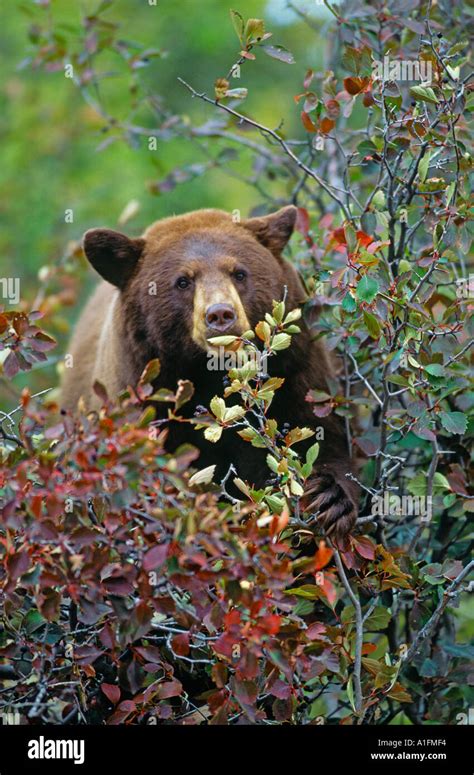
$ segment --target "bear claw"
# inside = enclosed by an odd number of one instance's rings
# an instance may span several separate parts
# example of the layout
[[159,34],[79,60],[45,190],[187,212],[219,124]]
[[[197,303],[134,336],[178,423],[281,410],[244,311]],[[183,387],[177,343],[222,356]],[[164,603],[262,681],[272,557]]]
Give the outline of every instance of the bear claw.
[[344,540],[354,527],[358,512],[357,505],[344,488],[335,478],[332,474],[325,472],[312,478],[303,497],[304,511],[315,513],[318,523],[329,536],[333,536],[339,540]]

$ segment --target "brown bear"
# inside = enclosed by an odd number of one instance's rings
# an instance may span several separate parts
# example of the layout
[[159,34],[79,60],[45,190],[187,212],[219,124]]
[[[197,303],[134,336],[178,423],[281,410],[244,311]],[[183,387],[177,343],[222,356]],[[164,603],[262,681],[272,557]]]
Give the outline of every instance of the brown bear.
[[[81,395],[89,408],[98,408],[98,399],[91,387],[96,380],[103,384],[111,397],[137,382],[148,361],[159,357],[162,370],[153,387],[175,389],[179,379],[191,380],[196,390],[190,405],[191,415],[199,405],[208,407],[213,396],[223,394],[223,373],[208,369],[208,338],[225,334],[240,334],[256,325],[272,307],[272,300],[282,300],[286,288],[286,310],[294,309],[304,301],[305,293],[296,271],[281,255],[293,231],[298,210],[293,205],[267,216],[236,221],[225,211],[206,209],[160,220],[149,227],[141,237],[133,239],[109,229],[92,229],[85,234],[83,251],[103,280],[90,300],[79,321],[69,351],[73,357],[73,368],[65,369],[62,390],[62,406],[73,412]],[[325,529],[342,538],[355,524],[359,488],[345,475],[353,471],[341,419],[335,416],[317,419],[305,397],[310,389],[327,390],[326,378],[333,374],[330,361],[322,343],[314,340],[304,321],[300,333],[293,336],[292,346],[268,360],[268,372],[285,379],[269,410],[281,429],[282,425],[324,427],[324,440],[305,494],[306,503]],[[170,451],[186,441],[200,449],[199,468],[217,463],[214,481],[219,481],[233,463],[240,478],[260,488],[270,476],[264,450],[255,448],[229,430],[216,445],[209,442],[189,423],[172,423],[167,442]]]

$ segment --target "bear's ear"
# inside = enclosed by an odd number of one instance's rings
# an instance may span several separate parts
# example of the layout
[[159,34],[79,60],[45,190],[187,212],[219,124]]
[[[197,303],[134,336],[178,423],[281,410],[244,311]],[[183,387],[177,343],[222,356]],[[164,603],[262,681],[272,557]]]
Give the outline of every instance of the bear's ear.
[[103,278],[120,289],[124,288],[133,273],[144,247],[145,240],[141,238],[132,239],[121,233],[106,229],[93,229],[86,232],[83,241],[83,246],[85,254],[92,265]]
[[241,222],[242,226],[253,233],[257,240],[277,256],[282,252],[293,232],[297,215],[297,207],[289,205],[267,216],[246,219]]

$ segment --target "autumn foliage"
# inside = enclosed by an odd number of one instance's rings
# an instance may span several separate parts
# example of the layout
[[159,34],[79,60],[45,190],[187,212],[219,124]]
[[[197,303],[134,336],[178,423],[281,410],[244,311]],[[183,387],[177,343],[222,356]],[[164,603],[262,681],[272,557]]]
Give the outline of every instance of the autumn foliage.
[[[300,209],[290,257],[300,270],[309,292],[304,314],[316,337],[323,337],[339,364],[340,379],[306,395],[318,418],[334,413],[345,419],[350,449],[361,461],[362,502],[356,532],[345,544],[336,546],[301,505],[302,486],[318,455],[317,444],[306,459],[297,452],[306,430],[248,423],[246,441],[269,448],[269,481],[262,491],[239,480],[240,500],[226,495],[225,483],[200,470],[196,449],[184,447],[172,456],[165,452],[166,423],[157,423],[149,400],[158,363],[151,363],[138,386],[114,401],[96,384],[104,408],[97,414],[61,415],[55,395],[34,389],[34,373],[54,352],[54,339],[62,336],[64,310],[73,300],[84,271],[78,243],[46,273],[36,303],[0,313],[1,376],[12,408],[1,413],[0,581],[2,592],[0,639],[0,709],[17,709],[28,723],[318,724],[461,723],[470,705],[470,634],[467,596],[463,594],[471,564],[473,497],[468,486],[472,425],[469,383],[472,336],[472,292],[465,258],[470,245],[468,122],[473,105],[462,7],[452,2],[443,16],[440,4],[412,1],[401,14],[396,3],[329,5],[335,18],[330,37],[337,57],[323,74],[302,67],[300,93],[288,95],[288,112],[299,121],[297,143],[243,111],[247,88],[231,89],[232,71],[218,73],[209,97],[190,76],[181,85],[202,102],[202,124],[161,109],[149,119],[150,133],[187,142],[197,135],[214,161],[182,165],[152,188],[164,192],[242,154],[254,164],[250,185],[266,192],[270,207],[293,201]],[[121,52],[135,87],[134,98],[144,105],[134,72],[155,56],[128,55],[102,16],[114,3],[106,3],[84,21],[82,37],[56,39],[41,16],[28,65],[53,72],[72,60],[78,73],[77,86],[88,100],[103,50]],[[230,378],[198,423],[198,432],[236,434],[250,413],[265,420],[279,386],[246,369]],[[238,42],[235,57],[244,77],[268,55],[277,67],[295,66],[295,57],[271,38],[262,21],[231,13]],[[376,79],[372,65],[388,52],[396,60],[420,58],[432,66],[429,84]],[[298,313],[284,325],[290,311],[278,306],[249,342],[229,342],[224,346],[274,348],[277,336],[296,337]],[[109,116],[97,107],[106,128],[117,139],[140,139],[144,128]],[[177,422],[193,387],[183,382],[161,399],[169,404],[169,422]],[[241,412],[226,414],[229,391],[239,396]],[[222,35],[234,35],[222,17]],[[25,373],[32,386],[17,382]]]

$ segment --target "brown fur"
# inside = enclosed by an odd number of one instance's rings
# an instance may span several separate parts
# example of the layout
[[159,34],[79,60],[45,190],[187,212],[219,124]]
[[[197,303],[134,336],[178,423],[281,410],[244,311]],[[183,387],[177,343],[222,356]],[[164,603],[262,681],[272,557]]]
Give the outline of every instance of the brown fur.
[[[138,240],[107,230],[92,230],[85,235],[84,249],[91,263],[104,278],[86,307],[76,329],[70,348],[74,361],[74,368],[66,369],[62,389],[62,405],[73,412],[81,395],[90,409],[100,404],[91,387],[96,379],[105,386],[110,396],[137,382],[148,360],[159,356],[163,368],[154,386],[174,389],[179,378],[193,381],[196,391],[188,410],[192,414],[198,405],[208,406],[213,395],[223,395],[222,373],[207,370],[206,339],[221,332],[209,330],[205,314],[213,303],[225,303],[235,311],[236,320],[225,333],[239,334],[262,319],[274,300],[280,300],[287,287],[287,311],[296,307],[304,301],[304,291],[295,270],[280,255],[293,230],[297,209],[290,206],[268,216],[234,223],[228,213],[217,210],[202,210],[157,221]],[[357,488],[344,476],[351,470],[342,423],[338,417],[316,418],[305,398],[309,388],[326,389],[326,379],[333,372],[322,342],[313,340],[304,323],[301,334],[294,336],[291,348],[268,360],[269,373],[286,378],[283,387],[277,391],[269,413],[279,424],[324,426],[325,438],[305,497],[309,508],[319,512],[322,525],[344,536],[352,526],[356,516]],[[170,451],[183,442],[191,442],[201,450],[199,468],[216,463],[216,481],[234,464],[240,477],[261,486],[269,475],[264,451],[253,448],[232,432],[225,433],[217,446],[208,442],[187,423],[171,426],[168,440]],[[191,286],[183,289],[177,286],[178,278],[187,277]],[[244,281],[234,272],[246,272]]]

